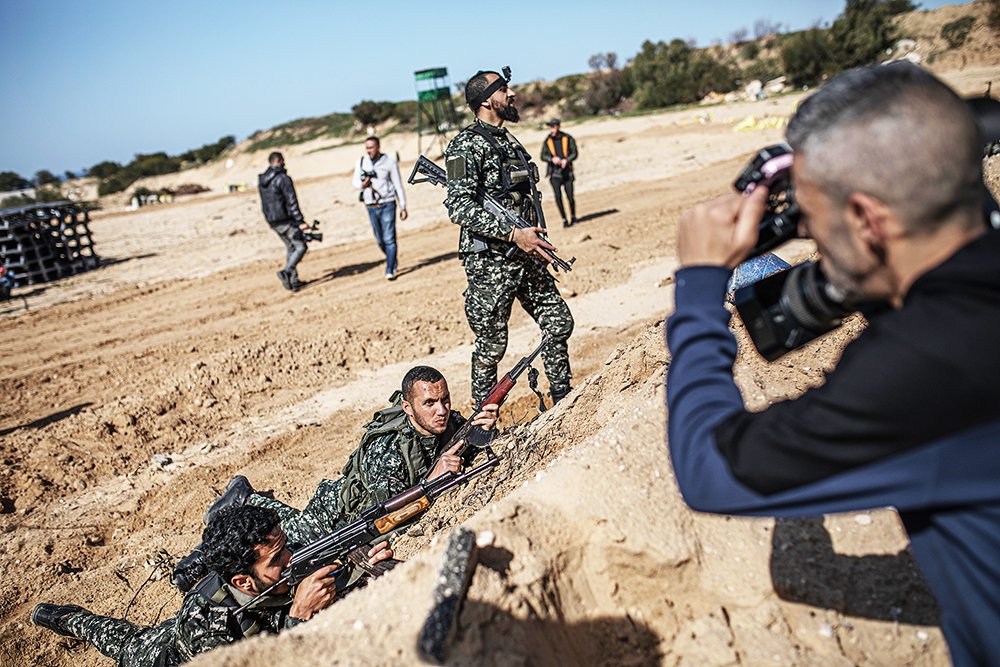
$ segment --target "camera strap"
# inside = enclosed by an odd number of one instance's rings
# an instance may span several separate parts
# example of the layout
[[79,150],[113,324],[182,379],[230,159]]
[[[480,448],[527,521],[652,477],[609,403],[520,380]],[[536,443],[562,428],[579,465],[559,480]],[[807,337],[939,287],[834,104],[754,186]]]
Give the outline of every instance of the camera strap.
[[[368,206],[378,205],[379,201],[382,199],[382,195],[376,190],[373,183],[366,188],[363,188],[359,193],[359,201],[364,203],[364,189],[371,189],[373,200],[372,204],[365,204]],[[363,161],[366,156],[364,155],[359,158],[358,171],[362,174],[366,171],[375,172],[375,167],[374,163],[369,159],[371,166],[371,170],[365,170],[363,167]]]

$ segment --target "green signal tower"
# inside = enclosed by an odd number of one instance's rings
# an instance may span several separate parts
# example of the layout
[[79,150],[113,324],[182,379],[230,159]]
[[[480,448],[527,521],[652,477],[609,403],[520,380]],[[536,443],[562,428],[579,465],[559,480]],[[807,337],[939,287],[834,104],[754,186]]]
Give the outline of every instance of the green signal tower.
[[438,67],[414,72],[418,106],[417,112],[418,130],[418,151],[422,154],[422,139],[425,131],[434,135],[431,144],[438,142],[442,155],[447,143],[447,132],[458,125],[459,120],[451,94],[451,87],[446,67]]

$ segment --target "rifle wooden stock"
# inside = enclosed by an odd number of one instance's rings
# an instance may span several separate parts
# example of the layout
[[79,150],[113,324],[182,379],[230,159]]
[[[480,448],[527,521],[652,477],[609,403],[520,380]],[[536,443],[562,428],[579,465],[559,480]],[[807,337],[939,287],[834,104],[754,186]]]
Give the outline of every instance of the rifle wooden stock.
[[374,525],[380,534],[385,534],[401,526],[406,522],[422,513],[430,507],[431,501],[425,494],[400,509],[396,510],[389,514],[374,521]]

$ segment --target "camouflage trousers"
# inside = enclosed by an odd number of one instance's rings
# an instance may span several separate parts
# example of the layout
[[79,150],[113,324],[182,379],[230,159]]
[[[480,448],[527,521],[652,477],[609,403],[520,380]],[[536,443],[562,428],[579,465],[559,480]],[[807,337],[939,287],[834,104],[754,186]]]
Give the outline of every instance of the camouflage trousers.
[[263,507],[268,507],[277,511],[281,518],[280,524],[290,544],[301,546],[326,535],[340,527],[348,521],[340,501],[341,478],[336,480],[323,480],[304,510],[300,511],[277,500],[253,494],[247,500],[248,504]]
[[103,654],[115,660],[118,667],[153,667],[165,647],[171,646],[174,639],[173,631],[175,619],[171,618],[154,627],[140,626],[124,620],[97,615],[87,611],[68,615],[60,623],[75,636],[92,644]]
[[497,368],[506,351],[508,342],[508,323],[515,298],[543,332],[549,333],[554,340],[540,353],[551,390],[562,394],[569,390],[571,377],[567,341],[573,330],[574,322],[568,306],[558,291],[555,281],[545,265],[520,252],[509,260],[490,251],[465,256],[464,264],[468,280],[468,288],[465,293],[465,309],[469,325],[476,337],[472,358],[472,395],[474,404],[483,399],[497,382]]

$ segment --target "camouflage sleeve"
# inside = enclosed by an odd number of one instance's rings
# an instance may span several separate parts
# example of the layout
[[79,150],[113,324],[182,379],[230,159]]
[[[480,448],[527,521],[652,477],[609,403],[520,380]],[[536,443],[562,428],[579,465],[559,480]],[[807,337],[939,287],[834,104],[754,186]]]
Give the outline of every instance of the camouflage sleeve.
[[192,591],[187,594],[181,610],[178,614],[175,628],[176,648],[183,661],[189,660],[195,656],[220,646],[230,644],[236,641],[229,629],[225,613],[220,613],[217,607],[204,602],[197,591]]
[[462,132],[449,145],[445,154],[448,183],[447,187],[448,193],[445,202],[451,221],[477,234],[502,240],[509,240],[513,226],[486,211],[475,199],[477,189],[484,179],[482,166],[486,159],[495,159],[489,153],[490,149],[481,138],[477,139],[471,132]]
[[277,624],[275,626],[286,630],[291,629],[301,624],[306,622],[306,621],[287,615],[287,611],[282,611],[285,615],[283,623]]
[[369,443],[363,455],[361,465],[363,478],[372,495],[374,501],[381,502],[411,487],[415,482],[410,482],[406,464],[399,447],[396,443],[397,433],[387,433]]

